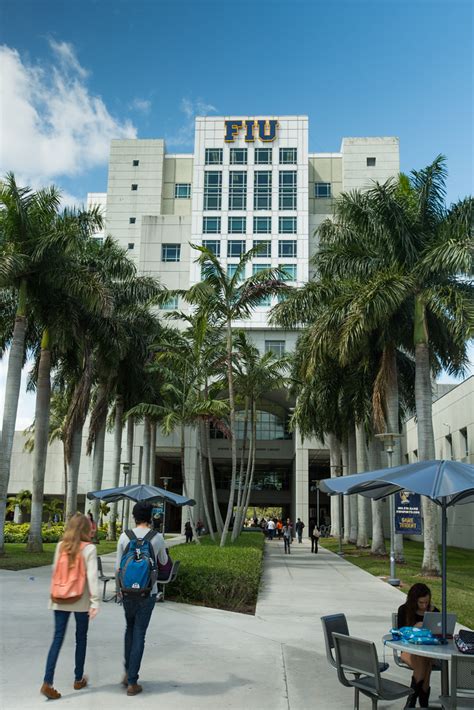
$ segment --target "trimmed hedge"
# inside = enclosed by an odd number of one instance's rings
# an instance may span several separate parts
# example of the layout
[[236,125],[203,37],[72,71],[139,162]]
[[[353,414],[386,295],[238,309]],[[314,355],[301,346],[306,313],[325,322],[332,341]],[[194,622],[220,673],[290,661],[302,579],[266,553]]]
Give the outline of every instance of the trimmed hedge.
[[207,536],[201,539],[201,544],[184,544],[170,548],[171,559],[182,561],[176,581],[167,587],[167,597],[182,602],[245,613],[255,613],[255,609],[262,571],[265,539],[261,533],[247,533],[240,536],[235,543],[228,543],[224,548],[220,548],[218,543],[213,543]]
[[[4,528],[5,534],[5,542],[10,543],[27,543],[29,534],[30,523],[17,524],[6,521]],[[42,540],[44,543],[51,542],[58,542],[61,538],[64,532],[64,523],[50,524],[42,523]],[[100,541],[106,539],[107,531],[107,526],[104,525],[97,530],[96,538]],[[120,524],[117,524],[117,534],[120,534]]]

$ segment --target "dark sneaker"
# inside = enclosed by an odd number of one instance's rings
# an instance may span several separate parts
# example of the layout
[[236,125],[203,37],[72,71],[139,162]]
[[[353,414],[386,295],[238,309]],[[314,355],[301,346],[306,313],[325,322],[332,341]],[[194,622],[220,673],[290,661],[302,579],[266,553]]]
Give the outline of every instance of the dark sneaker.
[[81,680],[77,681],[74,681],[74,683],[73,687],[75,690],[79,690],[87,686],[88,682],[88,681],[87,677],[84,676]]
[[41,685],[40,693],[47,697],[49,699],[57,699],[61,698],[61,695],[53,686],[46,683],[43,683],[42,687]]
[[142,686],[139,684],[131,684],[133,685],[128,685],[127,690],[127,695],[130,696],[134,696],[142,692]]

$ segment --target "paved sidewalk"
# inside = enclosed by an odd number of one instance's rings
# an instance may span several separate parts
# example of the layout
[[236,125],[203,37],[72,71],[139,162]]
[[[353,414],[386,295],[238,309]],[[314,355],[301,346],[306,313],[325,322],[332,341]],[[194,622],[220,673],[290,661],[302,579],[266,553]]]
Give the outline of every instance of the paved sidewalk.
[[[150,624],[140,678],[145,692],[129,699],[120,686],[124,624],[122,608],[112,603],[104,604],[98,617],[90,625],[86,670],[91,686],[81,691],[72,690],[74,647],[73,619],[58,662],[55,685],[63,695],[59,706],[80,710],[104,710],[133,706],[149,709],[182,710],[246,709],[270,710],[351,710],[352,692],[338,683],[335,671],[327,665],[320,615],[344,611],[348,618],[351,634],[378,641],[380,657],[384,655],[380,638],[390,627],[390,615],[404,599],[400,592],[326,550],[311,555],[309,541],[293,544],[291,555],[284,555],[282,541],[266,542],[264,579],[255,617],[170,602],[157,605]],[[20,572],[0,571],[0,617],[1,649],[0,710],[40,708],[45,701],[39,694],[46,655],[52,635],[52,613],[46,609],[51,568],[44,567]],[[392,663],[387,676],[408,683],[411,675]],[[439,674],[433,674],[433,698],[439,694]],[[379,704],[381,708],[403,708],[403,701]],[[361,710],[370,707],[370,700],[361,698]]]

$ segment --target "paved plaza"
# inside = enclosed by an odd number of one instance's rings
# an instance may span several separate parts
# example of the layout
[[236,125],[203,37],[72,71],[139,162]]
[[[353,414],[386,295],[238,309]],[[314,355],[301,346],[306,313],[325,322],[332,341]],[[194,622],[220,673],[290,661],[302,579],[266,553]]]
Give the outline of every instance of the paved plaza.
[[[74,623],[72,619],[57,667],[55,685],[63,695],[57,707],[86,710],[104,710],[126,707],[172,710],[248,709],[265,710],[351,710],[353,692],[338,683],[335,670],[329,667],[326,659],[320,616],[343,611],[347,614],[351,634],[376,641],[381,659],[384,652],[381,637],[389,630],[391,613],[404,600],[402,593],[333,554],[321,549],[318,555],[311,554],[309,541],[293,544],[291,556],[284,555],[282,541],[266,542],[264,579],[255,617],[171,602],[157,605],[150,624],[140,678],[144,690],[140,696],[127,697],[121,685],[124,621],[122,608],[112,603],[104,604],[90,627],[86,669],[90,682],[89,688],[81,691],[73,691]],[[18,572],[0,571],[1,605],[1,664],[0,707],[4,710],[39,708],[46,702],[39,694],[47,651],[52,637],[52,612],[46,609],[51,568],[45,567]],[[395,666],[388,648],[386,655],[391,666],[385,677],[409,683],[410,673]],[[403,708],[403,700],[391,703],[380,702],[380,708]],[[439,695],[439,674],[433,674],[433,699]],[[361,697],[361,709],[370,707],[369,699]],[[105,558],[107,570],[112,568],[113,557]]]

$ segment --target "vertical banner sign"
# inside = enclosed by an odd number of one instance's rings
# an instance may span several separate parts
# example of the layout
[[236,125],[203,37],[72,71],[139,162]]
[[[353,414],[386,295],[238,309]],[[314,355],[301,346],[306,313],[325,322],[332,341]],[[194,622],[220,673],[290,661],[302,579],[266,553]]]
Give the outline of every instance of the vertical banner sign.
[[422,535],[421,499],[419,494],[411,493],[406,491],[402,491],[395,494],[395,534],[401,534]]

